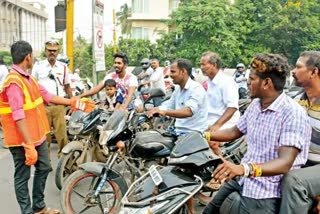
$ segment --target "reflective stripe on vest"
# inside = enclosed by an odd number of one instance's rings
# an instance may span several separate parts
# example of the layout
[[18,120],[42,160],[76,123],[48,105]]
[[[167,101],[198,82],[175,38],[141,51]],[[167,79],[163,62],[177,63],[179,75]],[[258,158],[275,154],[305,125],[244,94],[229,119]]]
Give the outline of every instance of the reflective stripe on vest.
[[[29,110],[34,108],[43,103],[43,101],[42,97],[37,98],[34,102],[32,102],[30,94],[28,90],[27,91],[27,87],[25,84],[19,77],[15,75],[12,75],[8,78],[13,79],[15,79],[22,84],[22,90],[25,97],[25,104],[23,105],[23,109],[25,110]],[[11,108],[10,108],[8,103],[3,103],[9,106],[7,107],[1,107],[0,110],[0,114],[5,114],[12,113],[12,112]],[[32,81],[36,83],[34,79],[31,76]],[[17,84],[18,86],[20,85],[18,84]]]

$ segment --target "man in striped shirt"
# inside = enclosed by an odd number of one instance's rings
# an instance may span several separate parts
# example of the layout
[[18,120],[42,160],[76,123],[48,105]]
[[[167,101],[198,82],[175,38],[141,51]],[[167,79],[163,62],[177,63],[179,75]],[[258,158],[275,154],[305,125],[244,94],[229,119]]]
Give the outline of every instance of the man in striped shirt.
[[[250,95],[253,100],[237,125],[231,128],[210,133],[206,133],[207,139],[215,141],[231,141],[237,139],[243,135],[247,135],[247,140],[248,148],[240,166],[227,161],[222,158],[222,163],[213,173],[214,178],[220,180],[226,179],[229,181],[223,185],[217,194],[204,211],[205,214],[220,212],[220,208],[224,200],[228,197],[238,198],[238,203],[233,204],[236,208],[236,213],[278,213],[280,204],[280,184],[282,175],[286,173],[291,169],[300,168],[307,161],[308,150],[311,134],[311,129],[308,117],[306,113],[300,105],[286,95],[283,91],[287,75],[289,71],[288,61],[279,55],[273,54],[258,54],[251,63],[251,69],[248,82],[248,86],[250,90]],[[239,175],[240,179],[235,180]]]
[[320,144],[320,69],[320,51],[306,51],[301,54],[292,73],[296,85],[304,88],[305,92],[299,101],[299,104],[304,107],[308,114],[312,128],[312,135],[308,160],[307,167],[289,172],[283,179],[281,188],[282,192],[282,197],[280,214],[285,214],[289,213],[294,214],[308,213],[308,211],[311,207],[315,199],[316,205],[316,213],[320,213]]

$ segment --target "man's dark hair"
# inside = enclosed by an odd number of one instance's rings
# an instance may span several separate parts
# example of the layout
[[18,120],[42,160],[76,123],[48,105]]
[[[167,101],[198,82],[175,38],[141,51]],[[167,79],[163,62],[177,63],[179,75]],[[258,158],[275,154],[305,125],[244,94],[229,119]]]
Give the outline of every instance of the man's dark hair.
[[209,60],[210,64],[216,65],[219,70],[222,66],[222,62],[219,55],[216,53],[209,51],[206,52],[205,51],[202,55],[202,57],[209,57]]
[[185,69],[187,71],[188,75],[188,76],[192,76],[192,64],[190,60],[182,58],[178,58],[180,59],[176,59],[172,64],[176,63],[178,68],[181,69]]
[[117,58],[121,58],[122,59],[124,64],[128,65],[129,61],[127,55],[123,53],[117,52],[119,53],[115,53],[114,55],[114,59]]
[[28,42],[21,40],[12,44],[11,49],[11,53],[13,64],[20,64],[24,60],[27,55],[32,53],[32,49],[31,45]]
[[320,72],[320,51],[306,51],[302,53],[301,53],[300,57],[304,57],[307,58],[306,65],[308,68],[312,68],[316,67]]
[[290,68],[287,60],[285,57],[278,54],[259,54],[255,56],[255,57],[252,61],[250,65],[251,65],[251,69],[255,70],[257,75],[262,79],[270,78],[271,79],[274,86],[277,91],[282,91],[285,85],[286,81],[286,77],[287,77],[290,70]]
[[116,89],[116,81],[113,79],[107,79],[104,84],[104,87],[108,86],[109,87],[115,87]]
[[154,61],[158,61],[156,62],[160,63],[159,59],[155,58],[153,58],[152,57],[151,62]]

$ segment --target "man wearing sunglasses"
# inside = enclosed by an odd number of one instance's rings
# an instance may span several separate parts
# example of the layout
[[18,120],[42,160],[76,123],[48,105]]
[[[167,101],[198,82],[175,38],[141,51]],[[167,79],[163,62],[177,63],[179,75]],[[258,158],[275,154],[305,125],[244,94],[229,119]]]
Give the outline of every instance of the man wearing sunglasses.
[[[32,74],[40,84],[44,86],[50,93],[60,97],[72,97],[72,93],[70,85],[69,70],[66,64],[56,60],[59,52],[59,42],[54,40],[50,40],[45,43],[45,52],[47,59],[43,60],[33,66]],[[67,136],[65,118],[66,110],[64,106],[60,105],[51,104],[45,107],[50,126],[51,125],[54,129],[54,133],[58,144],[58,157],[60,157],[62,149],[67,143]],[[49,149],[49,158],[50,156],[50,146],[52,141],[50,133],[47,136],[48,145]]]

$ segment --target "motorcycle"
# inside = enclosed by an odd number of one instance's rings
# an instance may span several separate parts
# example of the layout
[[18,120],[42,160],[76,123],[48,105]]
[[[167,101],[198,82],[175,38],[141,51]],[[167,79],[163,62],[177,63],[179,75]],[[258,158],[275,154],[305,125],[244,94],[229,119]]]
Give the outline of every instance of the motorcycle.
[[[178,139],[171,153],[166,167],[153,165],[149,168],[148,172],[133,183],[122,199],[120,207],[118,212],[122,214],[133,213],[187,213],[192,209],[187,205],[187,201],[198,194],[201,190],[205,189],[205,183],[210,181],[212,173],[220,163],[221,159],[216,155],[212,151],[209,147],[207,142],[200,133],[192,132]],[[235,148],[238,148],[243,141],[239,140],[224,148],[224,156],[231,159],[235,157],[226,156],[235,150]],[[236,160],[241,159],[241,154],[237,154]]]
[[[140,171],[127,159],[126,159],[124,147],[128,145],[135,133],[145,128],[149,128],[152,124],[145,114],[136,113],[133,109],[128,115],[122,111],[116,111],[111,115],[106,124],[96,127],[99,131],[99,140],[95,143],[100,145],[107,153],[108,159],[104,162],[87,162],[80,165],[78,169],[68,177],[65,181],[61,191],[61,205],[64,213],[77,213],[81,210],[84,211],[88,209],[90,213],[105,212],[113,213],[115,206],[127,189],[126,181],[120,172],[113,168],[114,164],[122,161],[126,164],[131,167],[131,175],[136,175],[135,170]],[[146,102],[158,94],[151,91]],[[101,201],[102,195],[104,199],[110,197],[111,205],[110,203],[104,204],[105,200]],[[80,195],[76,193],[82,192],[80,199],[73,199]],[[92,180],[92,183],[87,183],[87,180]],[[83,202],[79,204],[79,200]]]
[[104,162],[106,159],[108,154],[100,145],[95,143],[99,138],[99,131],[97,130],[97,126],[103,124],[107,121],[110,116],[111,112],[100,109],[97,109],[92,112],[88,114],[81,111],[74,111],[68,120],[68,134],[73,136],[73,138],[62,150],[62,154],[58,162],[56,171],[55,176],[55,182],[58,189],[61,189],[63,183],[65,179],[77,169],[79,165],[87,161],[88,155],[87,151],[89,150],[91,155],[91,161],[97,161]]

